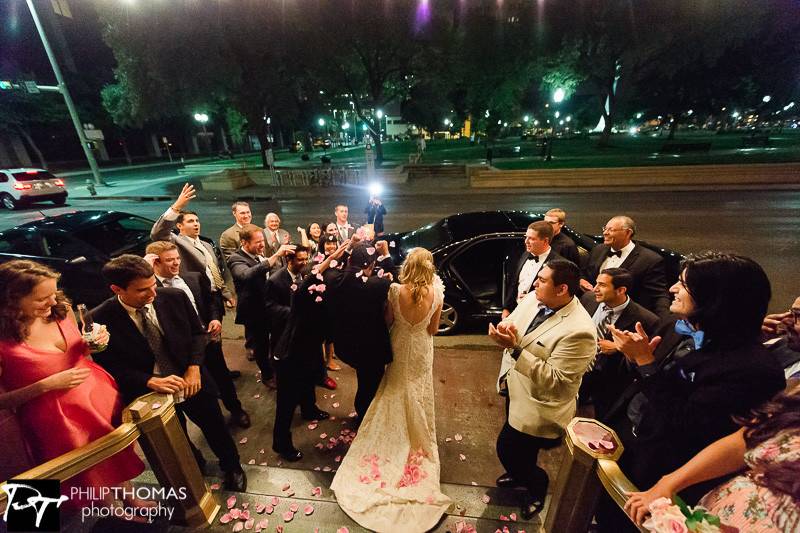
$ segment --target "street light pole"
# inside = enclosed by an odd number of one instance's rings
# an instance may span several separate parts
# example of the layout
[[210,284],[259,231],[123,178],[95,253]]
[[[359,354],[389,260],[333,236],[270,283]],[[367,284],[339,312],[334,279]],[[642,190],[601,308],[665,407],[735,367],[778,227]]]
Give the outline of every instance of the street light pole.
[[33,0],[26,0],[30,12],[47,55],[57,81],[59,91],[62,95],[64,99],[81,145],[92,172],[94,185],[107,185],[100,174],[100,170],[83,131],[83,128],[72,99],[59,67],[55,56],[47,38],[44,29],[34,5]]

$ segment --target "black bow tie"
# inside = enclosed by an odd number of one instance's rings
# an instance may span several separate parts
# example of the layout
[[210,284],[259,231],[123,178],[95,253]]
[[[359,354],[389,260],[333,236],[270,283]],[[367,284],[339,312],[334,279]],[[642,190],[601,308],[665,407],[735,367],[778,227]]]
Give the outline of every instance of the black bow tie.
[[607,253],[607,257],[610,257],[615,256],[619,258],[621,258],[621,254],[622,254],[621,250],[617,251],[613,251],[612,249],[609,249]]
[[539,262],[539,257],[540,256],[529,253],[528,254],[527,260],[532,260],[537,263]]

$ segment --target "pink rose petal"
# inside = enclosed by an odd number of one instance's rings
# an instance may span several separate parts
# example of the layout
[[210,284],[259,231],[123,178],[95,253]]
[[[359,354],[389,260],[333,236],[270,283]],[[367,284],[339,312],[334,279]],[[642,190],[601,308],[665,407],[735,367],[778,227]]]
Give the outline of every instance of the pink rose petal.
[[264,454],[265,452],[265,448],[264,450],[263,448],[259,450],[259,454]]
[[394,248],[396,245],[395,241],[391,241],[389,244],[390,247]]
[[327,433],[324,433],[320,434],[320,439],[324,439],[328,437]]
[[249,507],[250,503],[249,502],[245,502],[241,504],[242,509],[247,510]]
[[452,440],[452,438],[448,437],[446,437],[445,440],[445,442],[451,442]]
[[503,521],[509,521],[509,517],[501,514],[499,517],[500,520]]
[[462,441],[463,438],[462,435],[457,433],[457,434],[454,435],[454,440],[459,442]]
[[159,402],[153,402],[155,403],[151,404],[151,408],[152,410],[156,410],[160,408],[163,405]]
[[368,277],[366,276],[362,276],[361,280],[365,283],[368,281]]
[[315,303],[319,303],[323,301],[322,297],[318,296],[314,299]]
[[353,411],[348,414],[349,419],[350,418],[355,418],[357,416],[357,412]]
[[260,466],[267,466],[268,463],[265,460],[264,462],[260,462],[259,465]]
[[303,511],[306,516],[313,514],[314,510],[314,508],[312,505],[308,504],[304,507]]
[[340,456],[336,456],[334,460],[338,463],[341,462],[342,457]]
[[283,517],[284,522],[289,522],[293,519],[294,515],[295,514],[291,511],[286,511],[288,512],[283,513],[282,517]]
[[326,465],[322,469],[323,472],[329,472],[331,471],[331,467]]
[[227,508],[230,509],[234,507],[236,503],[236,496],[232,495],[226,501]]
[[340,403],[338,402],[334,402],[332,405],[333,408],[338,408],[340,405]]
[[278,505],[280,501],[277,497],[273,496],[271,500],[271,504],[274,506],[276,506]]
[[244,528],[247,530],[252,530],[255,522],[254,519],[249,519],[245,521]]
[[258,503],[255,505],[255,509],[256,513],[261,514],[263,514],[265,509],[266,505],[262,503]]
[[510,513],[509,517],[511,521],[515,521],[517,520],[517,516],[516,513]]
[[313,488],[311,493],[313,497],[314,496],[321,496],[322,492],[322,491],[321,487],[318,486]]
[[338,261],[336,259],[332,259],[330,262],[330,267],[334,268],[338,265]]
[[231,513],[224,513],[220,518],[220,523],[225,524],[229,523],[233,519],[230,514]]
[[314,422],[311,423],[307,425],[309,426],[307,426],[309,430],[314,430],[318,427],[318,423]]
[[282,491],[286,491],[290,489],[290,483],[286,482],[282,487]]
[[466,456],[463,454],[459,454],[459,458],[461,461],[465,461],[466,460]]
[[337,533],[349,533],[349,529],[346,527],[342,527],[337,529]]
[[256,463],[255,459],[250,459],[248,462],[249,465],[254,465]]
[[269,504],[268,503],[265,507],[265,513],[268,514],[272,514],[274,511],[274,506]]
[[322,253],[318,253],[318,254],[314,256],[314,261],[316,261],[320,262],[324,261],[325,257]]
[[244,528],[244,523],[242,522],[237,522],[233,527],[232,531],[235,533],[237,533],[243,530]]
[[210,485],[210,489],[213,490],[219,490],[220,488],[220,483],[214,483]]
[[276,528],[276,533],[283,533],[284,531],[284,527],[281,525],[277,525]]
[[245,509],[240,514],[239,519],[243,520],[247,520],[251,518],[251,516],[249,510]]
[[[314,471],[321,471],[321,467],[317,466],[315,468],[314,466]],[[320,444],[319,443],[319,448],[321,449],[325,447]]]
[[316,285],[312,284],[307,289],[310,294],[316,290]]
[[257,523],[254,530],[257,533],[267,528],[268,526],[268,519],[263,519]]
[[322,281],[324,280],[323,276],[321,274],[317,273],[315,277],[319,280]]
[[488,504],[490,501],[491,500],[489,496],[485,494],[481,497],[481,501],[485,504]]
[[239,509],[235,508],[234,508],[229,511],[231,518],[235,519],[239,519],[241,515],[241,511]]
[[374,247],[367,247],[366,250],[369,255],[374,255],[376,250],[375,249]]
[[290,288],[292,291],[296,291],[298,287],[297,286],[296,284],[292,284],[290,287]]
[[243,444],[247,443],[248,439],[247,437],[243,437],[243,438],[239,440],[239,444]]
[[316,291],[320,293],[322,293],[326,291],[326,285],[321,283],[316,286]]
[[299,504],[295,503],[292,503],[289,508],[290,509],[292,513],[297,513],[299,509]]

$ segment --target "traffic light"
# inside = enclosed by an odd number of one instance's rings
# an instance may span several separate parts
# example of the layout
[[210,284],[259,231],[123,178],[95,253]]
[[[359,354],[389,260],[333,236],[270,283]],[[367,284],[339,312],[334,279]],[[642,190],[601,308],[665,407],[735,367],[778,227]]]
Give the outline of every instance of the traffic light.
[[8,80],[0,80],[0,90],[13,90],[14,87],[12,82]]

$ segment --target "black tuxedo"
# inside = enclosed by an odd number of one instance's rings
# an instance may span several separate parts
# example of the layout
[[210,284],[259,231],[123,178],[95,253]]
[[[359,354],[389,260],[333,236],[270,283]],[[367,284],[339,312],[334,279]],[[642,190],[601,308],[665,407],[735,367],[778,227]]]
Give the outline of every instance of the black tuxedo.
[[385,365],[392,361],[392,352],[388,329],[384,319],[384,314],[390,283],[389,279],[372,276],[364,280],[362,276],[356,275],[360,269],[348,266],[328,288],[332,290],[333,320],[333,338],[338,358],[356,369],[358,385],[355,401],[356,412],[363,417],[376,392],[385,371]]
[[[188,297],[180,288],[158,288],[153,304],[169,357],[181,376],[190,365],[200,365],[202,386],[196,395],[180,403],[175,407],[200,427],[210,446],[219,459],[221,469],[226,472],[240,469],[239,456],[236,446],[227,429],[218,403],[216,385],[203,364],[207,336]],[[147,341],[114,295],[90,312],[97,322],[106,325],[110,334],[109,347],[103,352],[94,354],[95,361],[106,369],[117,381],[124,399],[128,402],[151,391],[147,386],[147,382],[154,374],[155,357]]]
[[272,274],[269,278],[266,285],[266,309],[271,323],[270,336],[270,347],[274,354],[274,349],[284,331],[289,315],[294,291],[290,288],[294,283],[287,267],[283,267]]
[[[614,403],[637,376],[636,371],[621,352],[617,351],[611,354],[597,354],[593,368],[585,374],[581,387],[581,394],[590,396],[595,409],[595,418],[602,419]],[[659,320],[656,315],[631,300],[617,319],[614,325],[617,329],[635,331],[635,324],[640,321],[647,334],[652,335]],[[589,314],[593,316],[599,305],[596,301],[592,292],[587,292],[581,298],[581,302]],[[612,336],[609,331],[605,336],[605,340],[612,340]]]
[[[242,411],[242,406],[238,396],[226,362],[220,339],[216,340],[210,340],[206,346],[204,363],[219,389],[220,398],[228,411]],[[188,272],[179,277],[185,282],[193,296],[197,311],[203,327],[206,331],[209,323],[213,320],[221,321],[224,313],[222,301],[211,292],[210,283],[207,276],[194,272]],[[162,287],[162,282],[157,278],[157,284]]]
[[265,260],[261,262],[246,253],[240,248],[228,257],[228,266],[234,281],[237,294],[237,302],[236,323],[244,325],[245,332],[246,346],[252,349],[255,360],[261,372],[263,383],[272,378],[274,373],[269,360],[270,347],[269,342],[270,321],[266,306],[266,293],[267,277],[270,270],[269,262]]
[[581,266],[580,257],[576,244],[571,238],[562,231],[553,237],[550,243],[551,247],[557,254],[563,258],[573,262],[580,267]]
[[[628,295],[642,306],[660,316],[666,315],[669,311],[670,300],[667,289],[664,260],[655,252],[637,244],[619,267],[629,270],[634,279],[634,285],[628,289]],[[583,277],[594,286],[602,264],[608,256],[610,247],[604,244],[599,244],[591,250],[589,258],[583,271]]]
[[[525,264],[529,257],[528,252],[523,250],[522,255],[517,258],[515,264],[512,259],[506,263],[506,291],[504,297],[503,308],[511,312],[517,307],[517,299],[519,283],[519,277]],[[545,259],[540,261],[536,270],[537,273],[547,262],[558,259],[564,259],[551,247],[549,252]],[[527,293],[533,292],[533,285],[536,278],[535,275]],[[513,264],[513,268],[509,267]]]

